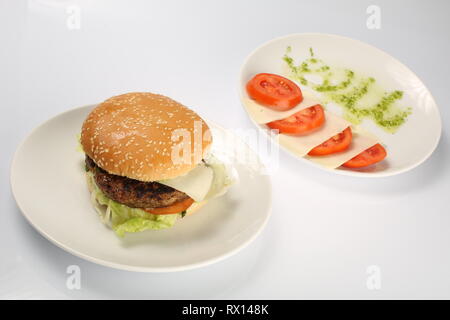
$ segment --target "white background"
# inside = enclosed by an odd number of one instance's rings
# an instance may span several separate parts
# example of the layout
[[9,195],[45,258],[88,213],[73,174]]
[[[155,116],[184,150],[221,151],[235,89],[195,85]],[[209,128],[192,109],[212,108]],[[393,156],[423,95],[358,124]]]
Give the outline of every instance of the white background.
[[[447,128],[450,123],[449,58],[450,5],[449,1],[240,1],[114,1],[0,0],[0,106],[1,110],[0,261],[0,298],[150,298],[245,298],[289,299],[310,298],[450,298],[450,219],[448,205],[450,190],[450,146]],[[273,214],[267,227],[258,239],[238,254],[224,261],[205,268],[177,273],[157,274],[134,273],[110,269],[81,260],[59,249],[40,236],[22,217],[12,198],[9,185],[9,169],[11,158],[18,144],[35,126],[56,114],[73,107],[94,103],[123,92],[143,90],[163,93],[192,107],[203,116],[229,128],[252,128],[251,123],[239,103],[237,91],[238,72],[244,59],[256,46],[275,37],[297,32],[320,32],[340,34],[364,41],[390,53],[415,71],[432,92],[441,111],[444,131],[438,148],[428,161],[411,172],[390,178],[362,179],[334,175],[305,165],[284,153],[280,154],[280,168],[272,178],[274,193]],[[66,286],[66,267],[77,264],[81,269],[81,290],[69,290]],[[381,7],[381,30],[368,30],[366,9],[371,3]],[[381,271],[381,289],[369,290],[366,285],[367,268],[375,264]],[[81,28],[73,31],[67,27],[67,8],[76,4],[81,10]]]

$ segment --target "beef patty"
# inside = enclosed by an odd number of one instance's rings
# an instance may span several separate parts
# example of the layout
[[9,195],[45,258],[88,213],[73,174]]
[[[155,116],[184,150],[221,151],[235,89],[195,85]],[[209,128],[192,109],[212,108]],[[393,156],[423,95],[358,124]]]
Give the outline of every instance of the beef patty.
[[144,182],[117,175],[110,174],[96,165],[92,159],[86,155],[85,161],[87,169],[94,174],[96,184],[106,196],[113,200],[133,208],[157,208],[170,206],[186,199],[190,197],[184,193],[157,182]]

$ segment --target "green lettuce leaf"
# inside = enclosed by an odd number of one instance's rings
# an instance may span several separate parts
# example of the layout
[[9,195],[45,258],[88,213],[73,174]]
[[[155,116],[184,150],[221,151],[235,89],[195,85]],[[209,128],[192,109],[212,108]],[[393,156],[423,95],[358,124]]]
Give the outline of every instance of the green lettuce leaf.
[[[108,198],[98,187],[95,183],[92,172],[88,172],[88,182],[90,187],[93,203],[101,217],[103,222],[110,224],[112,228],[119,237],[123,237],[127,233],[141,232],[149,229],[156,230],[169,228],[173,226],[177,220],[181,217],[181,213],[161,215],[154,215],[137,208],[131,208]],[[100,205],[106,206],[106,211],[98,206]]]
[[124,222],[119,224],[113,225],[113,229],[119,237],[123,237],[127,231],[128,232],[131,233],[144,231],[150,229],[154,230],[161,229],[169,228],[173,226],[177,219],[178,214],[172,214],[170,215],[159,215],[159,218],[155,220],[151,220],[144,218],[137,217],[129,219]]
[[223,195],[231,185],[235,183],[237,179],[237,174],[233,172],[231,168],[226,166],[223,162],[211,154],[208,158],[204,160],[205,164],[213,170],[213,178],[210,189],[207,194],[205,198],[207,200]]

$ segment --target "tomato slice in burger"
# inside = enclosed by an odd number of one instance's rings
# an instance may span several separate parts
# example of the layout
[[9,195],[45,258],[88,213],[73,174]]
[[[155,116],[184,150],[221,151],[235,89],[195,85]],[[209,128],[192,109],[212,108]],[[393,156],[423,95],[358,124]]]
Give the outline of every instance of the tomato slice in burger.
[[377,144],[364,151],[350,160],[343,164],[344,167],[351,168],[359,168],[371,165],[377,163],[381,161],[386,157],[387,153],[384,147],[379,144]]
[[332,137],[320,145],[312,149],[307,155],[314,156],[320,156],[327,155],[339,152],[346,150],[349,146],[352,140],[352,132],[350,126],[342,132]]
[[278,75],[265,73],[261,73],[256,75],[247,83],[246,87],[248,95],[259,103],[275,110],[284,111],[291,109],[300,103],[303,99],[301,90],[295,83],[288,79]]
[[268,127],[272,129],[277,129],[280,133],[293,134],[307,134],[321,127],[324,123],[325,119],[325,115],[322,106],[318,104],[300,111],[284,119],[274,121],[267,124]]
[[194,200],[192,198],[188,198],[186,199],[181,201],[174,204],[170,206],[157,208],[146,209],[142,209],[145,211],[149,213],[158,215],[167,214],[171,214],[180,213],[186,210],[193,204]]

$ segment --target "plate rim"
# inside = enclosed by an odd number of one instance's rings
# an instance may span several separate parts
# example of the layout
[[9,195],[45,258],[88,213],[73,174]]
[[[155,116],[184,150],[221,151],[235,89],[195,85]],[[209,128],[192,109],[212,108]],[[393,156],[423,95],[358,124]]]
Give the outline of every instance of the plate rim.
[[[429,89],[418,75],[410,68],[396,58],[385,51],[363,41],[345,36],[336,34],[315,32],[307,32],[305,33],[293,33],[277,37],[264,42],[251,51],[245,58],[239,70],[238,81],[238,89],[240,104],[251,121],[259,130],[263,131],[265,135],[272,143],[276,144],[288,154],[298,160],[309,165],[325,172],[333,173],[338,175],[362,178],[377,178],[390,177],[405,173],[419,166],[429,159],[438,146],[442,136],[442,119],[440,113],[439,107],[434,97]],[[431,99],[435,106],[439,123],[438,136],[434,144],[428,153],[422,156],[421,160],[403,168],[392,172],[367,172],[331,169],[325,168],[316,163],[309,161],[303,157],[299,157],[292,151],[275,141],[270,135],[268,131],[259,124],[252,118],[244,104],[244,99],[242,87],[243,79],[243,72],[251,57],[262,48],[271,44],[271,43],[297,36],[324,36],[338,38],[353,41],[366,46],[392,59],[413,74],[422,84],[429,94]]]
[[[22,140],[17,146],[12,158],[9,171],[10,175],[9,181],[11,193],[18,209],[29,224],[41,235],[51,243],[63,250],[79,258],[102,266],[120,270],[145,273],[167,273],[185,271],[205,267],[224,260],[236,254],[247,247],[251,243],[263,232],[272,214],[272,206],[273,196],[272,183],[270,175],[264,175],[268,183],[268,200],[267,213],[261,225],[255,233],[240,245],[233,249],[225,253],[206,260],[181,266],[167,267],[149,267],[124,264],[97,258],[83,253],[64,244],[52,237],[44,230],[34,223],[28,213],[25,212],[17,198],[14,179],[14,173],[19,153],[23,148],[28,139],[33,136],[36,132],[49,122],[65,114],[81,109],[94,108],[99,103],[95,103],[71,108],[56,114],[45,120],[32,129]],[[213,121],[205,120],[220,129],[229,132],[225,128]],[[257,155],[261,165],[265,166],[257,153],[253,151]],[[243,143],[249,148],[245,141],[239,140]]]

